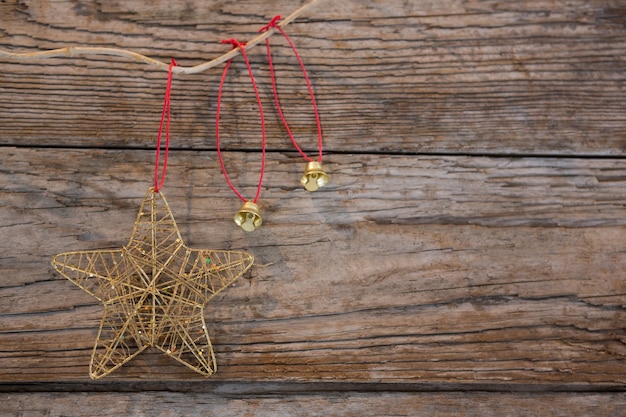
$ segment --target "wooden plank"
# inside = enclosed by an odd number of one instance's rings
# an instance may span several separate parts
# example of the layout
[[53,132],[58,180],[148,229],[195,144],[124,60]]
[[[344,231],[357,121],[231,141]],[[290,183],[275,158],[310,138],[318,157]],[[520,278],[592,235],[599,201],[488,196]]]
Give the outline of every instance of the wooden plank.
[[296,394],[286,397],[279,395],[231,395],[159,392],[143,393],[56,393],[0,394],[0,412],[5,416],[78,416],[87,411],[92,416],[128,415],[143,416],[171,416],[175,415],[196,416],[240,416],[244,415],[267,416],[308,416],[312,415],[353,416],[379,416],[383,415],[404,416],[427,415],[442,417],[453,416],[546,416],[607,417],[621,415],[626,405],[624,393],[594,394],[533,393],[529,394],[507,393],[496,394],[492,393],[329,393]]
[[[626,135],[626,109],[623,98],[626,39],[625,10],[619,2],[600,0],[499,2],[490,0],[455,0],[408,2],[399,0],[322,2],[288,28],[307,64],[319,102],[328,151],[471,154],[576,155],[623,155],[623,140]],[[0,144],[112,147],[145,147],[154,142],[164,93],[165,73],[112,57],[20,62],[0,61]],[[173,55],[183,66],[205,62],[228,49],[219,40],[234,36],[247,40],[274,14],[290,12],[302,2],[250,0],[244,5],[221,1],[175,0],[156,5],[136,0],[100,3],[80,2],[25,1],[0,3],[0,48],[18,51],[47,49],[71,45],[124,47],[166,61]],[[213,149],[215,104],[220,68],[203,74],[174,78],[173,127],[176,148]],[[233,149],[258,149],[260,128],[247,75],[240,58],[227,87],[223,112],[224,146]],[[281,96],[292,126],[305,149],[315,152],[315,131],[310,105],[297,64],[281,40],[275,37],[275,59],[279,73]],[[263,47],[250,52],[268,116],[268,145],[274,149],[292,149],[273,108]]]
[[[250,250],[258,261],[250,274],[210,303],[205,313],[220,365],[213,381],[366,382],[418,384],[481,384],[568,387],[623,387],[626,380],[624,329],[626,296],[623,278],[626,269],[625,180],[619,159],[494,158],[331,155],[328,162],[332,174],[331,185],[311,195],[296,185],[302,166],[298,158],[272,153],[261,203],[266,222],[258,231],[247,234],[235,227],[230,218],[240,203],[226,187],[210,152],[176,152],[171,153],[165,191],[184,238],[191,246]],[[57,252],[121,246],[127,242],[140,200],[150,183],[153,153],[146,151],[7,148],[0,165],[0,251],[3,272],[0,277],[0,382],[86,381],[88,360],[102,311],[94,299],[53,272],[49,260]],[[110,377],[113,381],[149,380],[203,380],[159,354],[144,353]],[[244,194],[253,190],[259,170],[256,155],[230,152],[226,161]]]

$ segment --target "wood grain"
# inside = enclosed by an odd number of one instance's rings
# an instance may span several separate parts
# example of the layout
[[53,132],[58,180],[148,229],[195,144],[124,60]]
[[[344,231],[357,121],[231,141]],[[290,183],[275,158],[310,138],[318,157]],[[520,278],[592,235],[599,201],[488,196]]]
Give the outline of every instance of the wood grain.
[[32,417],[55,416],[75,417],[83,415],[81,410],[88,410],[93,417],[116,415],[151,416],[259,416],[299,416],[322,415],[351,417],[391,415],[400,416],[430,415],[439,417],[466,416],[509,416],[513,417],[534,415],[548,417],[575,415],[580,417],[613,416],[620,415],[626,405],[624,394],[551,394],[435,393],[355,393],[347,394],[319,393],[295,394],[286,398],[273,395],[251,395],[238,397],[230,395],[159,392],[145,393],[102,393],[66,394],[60,393],[30,394],[0,394],[0,410],[6,417],[27,415]]
[[[102,310],[94,299],[53,272],[49,259],[58,252],[117,247],[126,244],[141,198],[151,183],[155,142],[167,73],[119,58],[105,57],[0,63],[0,415],[259,415],[614,416],[624,414],[626,377],[626,219],[626,178],[624,174],[626,9],[620,0],[523,1],[467,0],[350,0],[342,2],[322,1],[287,28],[305,61],[315,89],[325,134],[325,164],[332,182],[316,193],[307,193],[297,183],[305,165],[287,138],[273,107],[264,48],[249,51],[267,115],[268,165],[260,202],[265,225],[253,233],[243,233],[230,220],[241,203],[227,187],[216,160],[214,134],[216,96],[220,69],[173,79],[172,151],[164,190],[186,242],[192,247],[249,250],[258,260],[252,271],[207,305],[206,318],[218,360],[218,372],[207,381],[157,353],[144,352],[104,381],[88,381],[88,365]],[[187,66],[207,61],[226,51],[221,38],[250,39],[274,14],[289,14],[305,0],[186,1],[64,1],[0,0],[0,50],[33,51],[74,45],[126,48],[167,62],[172,57]],[[231,178],[246,197],[254,194],[259,173],[260,125],[244,64],[236,58],[225,89],[221,123],[225,161]],[[292,128],[304,149],[315,154],[315,126],[302,75],[283,39],[272,37],[281,99]]]
[[[348,1],[342,2],[322,1],[288,29],[307,64],[315,87],[329,151],[401,152],[407,153],[565,155],[623,155],[626,120],[626,107],[623,100],[626,39],[625,8],[617,1],[527,1],[509,2],[456,0],[408,2],[397,0]],[[109,57],[89,59],[59,59],[37,62],[0,62],[0,142],[5,144],[113,147],[149,147],[156,135],[166,75],[147,66]],[[173,55],[183,66],[204,62],[226,51],[220,40],[234,36],[247,40],[276,13],[287,14],[302,2],[248,0],[244,6],[218,0],[210,3],[177,0],[148,7],[139,1],[96,3],[88,2],[12,1],[0,3],[0,48],[23,51],[56,48],[67,45],[123,47],[167,62]],[[213,149],[216,92],[220,70],[175,79],[173,90],[173,128],[176,148]],[[224,146],[234,149],[258,149],[260,129],[251,88],[242,61],[236,60],[224,99]],[[282,101],[298,138],[307,150],[315,151],[315,126],[301,74],[283,39],[273,38]],[[276,149],[291,149],[272,109],[271,92],[263,47],[250,52],[268,114],[269,147]]]
[[[626,198],[624,178],[615,159],[490,158],[373,156],[355,161],[353,156],[332,156],[333,185],[313,195],[295,187],[298,164],[290,156],[272,155],[263,196],[265,226],[247,235],[230,221],[239,204],[220,178],[209,178],[210,155],[188,151],[172,153],[165,192],[186,240],[192,247],[247,248],[258,260],[253,272],[208,306],[207,319],[219,361],[218,380],[304,381],[474,383],[624,385],[626,372],[623,323],[626,289],[622,279],[626,266],[623,208]],[[3,235],[3,265],[6,269],[0,290],[0,343],[5,352],[0,358],[0,381],[83,381],[101,311],[95,300],[51,271],[50,256],[61,251],[121,246],[126,243],[141,196],[149,184],[152,153],[145,151],[67,150],[12,148],[2,163]],[[158,355],[145,354],[121,369],[113,379],[132,380],[153,369],[148,378],[172,380],[194,379],[190,372]],[[255,187],[254,160],[245,174],[233,177],[244,190]],[[231,152],[226,164],[242,167],[249,156]]]

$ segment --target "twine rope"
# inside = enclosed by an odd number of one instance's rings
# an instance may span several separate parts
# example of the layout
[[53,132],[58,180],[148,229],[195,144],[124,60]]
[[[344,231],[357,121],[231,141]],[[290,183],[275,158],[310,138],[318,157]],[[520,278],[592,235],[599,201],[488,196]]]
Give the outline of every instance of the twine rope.
[[[74,47],[71,46],[62,48],[45,51],[19,53],[0,50],[0,59],[26,60],[41,59],[64,57],[75,57],[89,55],[105,55],[129,58],[134,61],[142,62],[161,70],[169,71],[169,64],[132,51],[117,48],[99,47],[84,47],[80,46]],[[177,66],[171,70],[176,74],[194,74],[204,72],[225,62],[235,57],[241,53],[243,47],[238,47],[210,61],[192,67]],[[312,6],[322,0],[311,0],[302,6],[280,22],[279,26],[284,27],[291,23],[300,15]],[[277,28],[273,28],[264,32],[245,43],[245,49],[247,50],[262,42],[272,35],[277,32]]]

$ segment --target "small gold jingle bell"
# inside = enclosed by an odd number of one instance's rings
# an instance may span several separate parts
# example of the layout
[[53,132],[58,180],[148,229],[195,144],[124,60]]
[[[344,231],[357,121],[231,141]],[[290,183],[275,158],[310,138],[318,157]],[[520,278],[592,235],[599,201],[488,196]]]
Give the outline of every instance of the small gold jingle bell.
[[329,175],[323,171],[320,163],[316,161],[309,161],[304,174],[301,178],[301,182],[307,191],[316,191],[320,187],[325,186],[329,181]]
[[262,226],[262,220],[259,209],[258,205],[250,201],[246,201],[243,205],[241,209],[234,215],[233,219],[236,224],[241,227],[244,231],[249,232],[254,231],[258,227]]

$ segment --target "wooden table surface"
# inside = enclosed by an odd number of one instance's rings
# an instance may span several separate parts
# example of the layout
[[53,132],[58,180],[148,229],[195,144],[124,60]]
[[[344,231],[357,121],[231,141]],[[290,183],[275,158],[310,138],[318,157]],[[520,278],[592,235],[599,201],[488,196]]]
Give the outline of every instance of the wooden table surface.
[[[247,250],[257,258],[251,271],[207,304],[205,317],[217,357],[218,372],[207,380],[159,353],[147,351],[99,382],[88,379],[89,360],[103,310],[98,301],[54,271],[49,260],[59,252],[120,247],[127,243],[141,199],[152,182],[155,144],[167,74],[144,64],[109,55],[0,62],[0,416],[249,415],[616,416],[626,414],[626,171],[626,7],[622,1],[358,0],[320,1],[286,28],[305,62],[317,97],[324,133],[324,165],[331,175],[330,185],[311,194],[298,185],[306,161],[292,147],[274,107],[264,47],[249,50],[267,117],[267,165],[260,203],[265,225],[248,234],[230,220],[241,204],[220,173],[215,144],[216,99],[222,66],[196,75],[175,75],[172,90],[172,143],[164,191],[184,238],[191,247]],[[22,53],[77,45],[125,48],[167,62],[172,56],[183,66],[199,65],[229,50],[221,38],[251,39],[273,15],[293,12],[303,1],[110,1],[9,0],[0,2],[0,49]],[[243,60],[237,57],[226,84],[220,128],[225,162],[234,183],[245,195],[253,196],[260,171],[260,122]],[[298,65],[282,37],[271,37],[281,99],[295,135],[308,153],[316,155],[316,131],[311,106]]]

